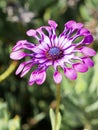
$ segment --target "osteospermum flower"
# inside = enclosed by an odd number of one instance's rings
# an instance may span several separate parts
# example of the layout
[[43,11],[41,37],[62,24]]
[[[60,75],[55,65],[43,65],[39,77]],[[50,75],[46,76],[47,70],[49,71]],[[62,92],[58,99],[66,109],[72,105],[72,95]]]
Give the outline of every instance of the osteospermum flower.
[[[29,85],[33,85],[35,83],[39,85],[43,83],[45,81],[46,77],[46,71],[48,67],[53,66],[54,70],[53,78],[54,80],[57,84],[61,82],[62,78],[62,74],[59,72],[58,67],[60,67],[63,69],[65,76],[71,80],[75,80],[77,77],[77,72],[86,72],[89,68],[94,66],[94,63],[90,57],[95,55],[96,53],[94,50],[86,46],[87,45],[91,44],[93,41],[93,37],[89,31],[85,28],[84,28],[82,23],[76,23],[76,22],[72,20],[64,24],[64,30],[58,37],[56,33],[57,24],[55,21],[51,20],[48,21],[49,26],[42,26],[35,30],[31,29],[26,32],[28,36],[36,38],[38,42],[37,44],[33,44],[30,42],[26,40],[21,40],[17,42],[15,46],[14,46],[10,55],[10,58],[16,60],[20,60],[26,57],[29,57],[27,61],[21,63],[18,68],[15,75],[20,74],[20,77],[22,77],[26,74],[27,74],[30,69],[35,66],[38,68],[34,69],[30,76],[29,83]],[[30,53],[26,53],[29,51],[24,51],[29,49]]]

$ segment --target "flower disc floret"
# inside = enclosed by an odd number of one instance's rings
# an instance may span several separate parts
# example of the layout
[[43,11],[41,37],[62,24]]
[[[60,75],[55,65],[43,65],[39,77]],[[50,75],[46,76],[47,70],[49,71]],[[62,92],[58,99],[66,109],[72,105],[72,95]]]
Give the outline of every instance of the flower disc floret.
[[46,53],[47,60],[48,59],[49,59],[53,61],[57,60],[63,57],[63,50],[62,50],[58,47],[53,47],[49,49]]
[[54,56],[59,56],[60,54],[60,49],[57,47],[54,47],[50,48],[49,52],[48,50],[49,55]]
[[[20,77],[22,77],[28,73],[32,67],[37,66],[37,70],[36,68],[31,74],[29,81],[29,85],[33,85],[35,83],[39,85],[43,83],[45,83],[44,82],[46,78],[46,73],[47,69],[51,66],[53,66],[54,70],[53,78],[54,80],[57,84],[61,82],[62,80],[62,76],[58,69],[59,66],[63,69],[65,76],[71,80],[75,80],[77,77],[77,72],[82,72],[82,73],[86,72],[89,68],[94,66],[94,62],[92,61],[91,56],[93,56],[97,53],[91,48],[87,47],[87,45],[91,44],[93,41],[93,37],[89,31],[88,29],[84,28],[82,23],[76,23],[75,21],[71,20],[69,22],[65,23],[63,32],[58,36],[57,36],[56,32],[57,24],[55,21],[51,20],[48,21],[49,26],[42,26],[35,30],[31,29],[26,32],[28,36],[35,38],[38,42],[37,44],[33,44],[26,40],[21,40],[17,42],[15,46],[14,46],[10,55],[10,58],[16,60],[20,60],[26,57],[29,57],[27,61],[21,63],[16,71],[16,74],[20,74]],[[29,50],[29,54],[28,51],[25,51],[25,50]]]

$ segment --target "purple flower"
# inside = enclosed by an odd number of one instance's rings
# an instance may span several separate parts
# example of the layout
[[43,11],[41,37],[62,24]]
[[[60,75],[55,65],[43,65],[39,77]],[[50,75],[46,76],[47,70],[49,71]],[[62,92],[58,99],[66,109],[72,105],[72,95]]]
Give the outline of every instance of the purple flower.
[[[20,77],[22,77],[29,72],[32,67],[36,67],[31,74],[29,81],[29,85],[33,85],[35,83],[39,85],[43,83],[45,81],[46,77],[46,71],[48,67],[53,66],[54,70],[53,78],[54,80],[57,84],[61,82],[62,80],[62,74],[59,72],[58,67],[62,68],[66,77],[74,81],[77,77],[77,72],[82,72],[82,73],[86,72],[89,68],[94,66],[94,63],[90,57],[95,55],[96,53],[94,50],[86,46],[87,45],[91,44],[93,41],[93,37],[89,31],[85,28],[84,28],[82,23],[76,23],[76,22],[72,20],[68,22],[64,25],[64,30],[58,37],[56,33],[57,24],[55,21],[51,20],[48,21],[49,25],[50,26],[42,26],[35,30],[31,29],[27,31],[27,35],[36,39],[37,39],[38,43],[37,44],[33,44],[29,42],[26,40],[22,40],[18,41],[16,45],[14,46],[10,55],[10,58],[16,60],[20,60],[27,57],[29,61],[22,62],[19,66],[16,72],[16,75],[20,73]],[[27,53],[28,51],[29,49],[29,53]]]

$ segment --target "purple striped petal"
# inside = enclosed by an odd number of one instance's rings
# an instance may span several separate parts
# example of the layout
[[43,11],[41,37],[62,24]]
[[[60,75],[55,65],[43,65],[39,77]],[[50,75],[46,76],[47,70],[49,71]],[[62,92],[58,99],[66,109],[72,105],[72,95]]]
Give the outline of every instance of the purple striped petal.
[[68,79],[69,78],[71,80],[76,80],[77,76],[77,75],[76,71],[72,68],[64,68],[64,73]]
[[73,66],[76,71],[84,73],[83,72],[89,71],[88,70],[88,68],[85,64],[79,63],[75,64]]
[[29,85],[33,85],[35,83],[39,85],[40,85],[45,81],[46,77],[46,72],[44,71],[39,71],[41,72],[37,71],[33,71],[31,74],[29,81]]
[[84,58],[83,60],[85,64],[89,67],[93,67],[94,65],[94,61],[93,63],[92,59],[87,57],[88,58]]
[[[64,39],[62,43],[60,43],[60,46],[64,49],[68,48],[72,43],[70,40],[66,39]],[[60,39],[58,40],[60,41]]]
[[22,71],[25,65],[24,63],[21,63],[18,67],[15,73],[17,75]]
[[24,67],[20,76],[21,78],[29,72],[33,65],[33,63],[29,63],[31,64],[28,64]]
[[53,75],[53,78],[56,84],[57,84],[61,83],[62,79],[62,77],[61,73],[60,73],[57,71],[55,71]]
[[12,51],[10,55],[10,58],[14,60],[19,60],[25,57],[27,55],[25,53],[20,50],[18,51]]
[[66,48],[64,52],[66,52],[63,54],[68,54],[72,52],[74,50],[75,46],[70,46],[67,50]]
[[51,27],[56,28],[57,27],[57,23],[56,22],[52,20],[48,20],[48,23]]
[[84,36],[89,34],[90,32],[85,28],[83,28],[79,30],[79,34],[81,35],[85,35]]
[[18,41],[14,47],[12,49],[13,51],[17,51],[23,48],[23,44],[27,43],[27,40],[22,40]]
[[90,35],[86,36],[84,39],[83,43],[88,44],[89,44],[93,42],[93,37],[90,33]]
[[44,71],[40,73],[39,72],[39,77],[36,81],[37,84],[39,85],[43,84],[46,79],[46,72]]
[[69,28],[75,27],[73,26],[77,23],[73,20],[68,21],[65,25],[68,29]]
[[32,47],[33,49],[35,45],[31,43],[26,40],[21,40],[17,42],[15,46],[14,46],[12,50],[15,51],[17,51],[23,49],[32,50]]
[[30,76],[29,83],[27,84],[32,85],[36,82],[36,75],[37,75],[36,71],[33,71]]
[[92,56],[96,55],[96,53],[94,49],[86,47],[82,47],[81,51],[84,55],[88,56]]
[[83,26],[83,24],[81,23],[77,23],[77,29],[81,29]]
[[32,36],[36,37],[36,31],[33,29],[31,29],[26,32],[26,33],[28,36]]

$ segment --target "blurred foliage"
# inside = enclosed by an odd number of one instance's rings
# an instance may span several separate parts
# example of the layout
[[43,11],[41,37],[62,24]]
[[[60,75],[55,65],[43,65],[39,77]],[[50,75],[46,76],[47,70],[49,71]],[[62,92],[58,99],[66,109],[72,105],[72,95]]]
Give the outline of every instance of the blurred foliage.
[[[18,61],[17,63],[9,59],[9,55],[13,46],[18,40],[27,38],[26,33],[25,35],[26,30],[32,28],[36,28],[43,25],[47,25],[47,20],[50,19],[56,20],[59,24],[58,29],[58,33],[63,30],[63,26],[65,22],[71,19],[84,23],[85,27],[87,27],[92,33],[95,39],[95,43],[91,46],[98,52],[98,0],[0,0],[0,97],[4,102],[0,101],[0,130],[42,130],[51,130],[49,115],[49,108],[54,109],[56,105],[55,100],[55,85],[52,78],[53,70],[50,68],[47,72],[47,79],[42,86],[37,86],[36,84],[31,87],[27,85],[29,74],[28,74],[21,80],[19,76],[15,76],[14,72],[17,67]],[[94,68],[90,69],[87,73],[83,74],[79,74],[77,81],[70,81],[63,76],[63,81],[61,85],[61,104],[60,108],[62,117],[62,123],[61,130],[81,130],[85,129],[92,130],[98,130],[98,70],[98,53],[94,58],[95,64]]]
[[0,130],[20,130],[20,120],[18,115],[17,114],[14,118],[10,119],[10,115],[8,111],[7,103],[2,101],[0,101]]

